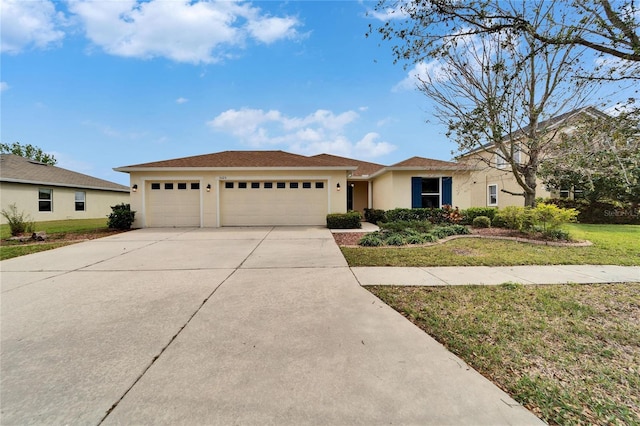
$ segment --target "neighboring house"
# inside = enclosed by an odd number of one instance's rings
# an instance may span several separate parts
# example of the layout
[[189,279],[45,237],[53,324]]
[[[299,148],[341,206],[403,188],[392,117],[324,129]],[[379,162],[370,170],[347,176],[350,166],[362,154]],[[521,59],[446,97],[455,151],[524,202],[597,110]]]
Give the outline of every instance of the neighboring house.
[[310,157],[279,151],[227,151],[210,154],[120,167],[113,170],[130,173],[131,207],[137,212],[134,227],[168,227],[191,226],[207,227],[277,225],[325,225],[327,213],[343,213],[349,210],[361,211],[365,208],[390,209],[398,207],[440,207],[446,204],[467,208],[471,206],[468,185],[471,171],[469,165],[417,157],[390,166],[386,166],[325,154]]
[[[524,191],[517,182],[510,165],[505,159],[495,152],[493,145],[486,145],[461,155],[457,159],[458,163],[466,164],[473,168],[469,185],[471,196],[470,202],[472,206],[489,206],[502,208],[508,206],[524,206],[524,197],[512,194]],[[539,123],[538,128],[553,141],[563,133],[571,133],[575,128],[572,124],[585,115],[597,118],[607,118],[607,115],[593,107],[586,107],[565,113]],[[558,192],[549,191],[545,186],[540,178],[537,178],[536,197],[548,198],[555,197],[572,198],[580,193],[579,188],[564,188]],[[512,139],[516,141],[514,148],[514,158],[522,164],[528,160],[526,152],[517,142],[528,129],[526,128],[508,136],[504,140]],[[540,160],[544,161],[544,154]]]
[[[0,154],[0,204],[2,209],[7,210],[11,204],[15,204],[19,212],[26,212],[35,222],[54,220],[100,218],[106,218],[111,211],[110,206],[122,203],[129,203],[129,188],[115,183],[49,165],[11,154]],[[6,223],[6,219],[1,217],[1,223]]]

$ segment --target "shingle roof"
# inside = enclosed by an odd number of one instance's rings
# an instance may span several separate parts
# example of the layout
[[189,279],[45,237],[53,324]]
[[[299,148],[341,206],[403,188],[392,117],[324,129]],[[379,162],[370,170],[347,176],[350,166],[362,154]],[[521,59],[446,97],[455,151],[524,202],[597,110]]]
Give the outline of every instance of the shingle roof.
[[225,151],[223,152],[173,159],[146,163],[116,168],[119,171],[127,171],[127,169],[144,168],[248,168],[253,167],[268,168],[272,167],[277,168],[284,167],[288,168],[331,167],[336,167],[347,166],[344,164],[339,164],[320,158],[303,156],[282,151]]
[[468,170],[469,166],[468,165],[440,160],[439,160],[415,156],[395,164],[388,168],[416,168],[426,170]]
[[106,190],[124,192],[129,192],[129,187],[58,167],[45,164],[12,154],[0,154],[0,181],[70,187],[88,189]]
[[352,172],[352,176],[357,177],[367,176],[371,175],[385,167],[384,165],[363,161],[327,154],[318,154],[312,158],[318,158],[340,165],[348,165],[357,166],[356,170]]

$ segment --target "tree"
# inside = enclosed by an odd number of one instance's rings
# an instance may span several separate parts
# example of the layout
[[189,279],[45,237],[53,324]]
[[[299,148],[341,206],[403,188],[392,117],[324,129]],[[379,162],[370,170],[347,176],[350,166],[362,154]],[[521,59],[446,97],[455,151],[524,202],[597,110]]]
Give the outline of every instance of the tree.
[[[447,135],[453,138],[457,144],[459,153],[478,152],[472,157],[486,168],[510,169],[523,192],[502,191],[524,197],[525,206],[534,206],[536,198],[537,174],[540,162],[555,139],[558,129],[551,127],[549,119],[568,109],[576,108],[583,102],[587,87],[585,82],[568,85],[566,80],[572,73],[581,49],[571,46],[550,49],[528,33],[504,32],[445,37],[441,41],[441,47],[437,59],[428,63],[424,75],[419,77],[418,89],[435,101],[434,114],[449,130]],[[531,21],[542,34],[546,24],[544,15],[541,11],[538,16],[531,17]]]
[[[444,38],[461,38],[469,36],[510,32],[516,34],[526,34],[539,42],[542,47],[582,46],[603,57],[602,66],[587,73],[590,78],[619,79],[640,79],[640,14],[639,3],[635,0],[516,0],[507,1],[502,0],[379,0],[375,11],[389,18],[384,24],[376,29],[370,26],[369,35],[376,30],[385,40],[394,40],[399,43],[392,48],[397,61],[412,60],[419,62],[430,56],[436,56],[442,51]],[[543,29],[539,26],[539,17],[544,17],[546,24]]]
[[9,153],[50,165],[55,165],[57,162],[56,158],[51,154],[45,153],[41,148],[31,145],[32,144],[23,145],[18,142],[11,144],[0,143],[0,153]]
[[580,189],[590,202],[601,201],[615,201],[637,205],[640,201],[640,114],[637,110],[623,111],[613,116],[602,115],[596,116],[585,116],[575,124],[572,132],[564,135],[555,147],[549,158],[541,165],[541,177],[548,188],[557,190],[569,188]]

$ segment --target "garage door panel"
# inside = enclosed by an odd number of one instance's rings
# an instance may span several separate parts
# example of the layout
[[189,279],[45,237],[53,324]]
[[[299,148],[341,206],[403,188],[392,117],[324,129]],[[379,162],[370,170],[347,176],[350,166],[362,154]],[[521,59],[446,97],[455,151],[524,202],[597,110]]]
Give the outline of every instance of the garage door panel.
[[[191,189],[190,182],[187,182],[187,189],[176,189],[178,182],[160,182],[160,189],[152,189],[152,182],[148,185],[146,210],[147,226],[152,227],[187,227],[200,226],[200,189]],[[173,183],[173,189],[165,189],[165,183]]]
[[303,188],[301,184],[296,188],[290,188],[290,183],[286,182],[286,188],[277,188],[275,184],[270,188],[265,188],[262,182],[259,188],[238,188],[237,182],[232,188],[226,188],[223,182],[220,187],[221,221],[222,226],[249,226],[272,225],[322,225],[326,223],[326,215],[328,211],[328,197],[327,186],[324,182],[321,188],[316,188],[315,181],[310,188]]

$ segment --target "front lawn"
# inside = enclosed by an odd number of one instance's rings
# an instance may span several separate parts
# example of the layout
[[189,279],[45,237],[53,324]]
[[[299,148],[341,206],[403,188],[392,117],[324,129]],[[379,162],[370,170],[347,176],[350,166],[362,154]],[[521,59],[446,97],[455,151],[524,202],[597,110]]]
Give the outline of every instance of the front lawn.
[[366,288],[426,332],[549,424],[604,424],[623,425],[640,424],[640,283],[620,284],[531,286],[507,284],[499,286],[401,287],[375,286]]
[[537,245],[512,241],[485,239],[459,239],[427,247],[401,247],[397,248],[383,247],[340,247],[350,266],[499,266],[565,264],[607,264],[631,266],[640,264],[640,225],[601,225],[571,224],[565,226],[575,240],[590,240],[594,245],[587,247],[561,247]]
[[11,236],[10,230],[8,225],[0,225],[0,236],[1,240],[0,251],[0,260],[3,260],[24,255],[52,249],[84,240],[97,238],[117,233],[122,231],[111,230],[107,226],[107,218],[99,219],[61,220],[41,222],[35,223],[35,230],[38,232],[45,232],[47,236],[46,242],[28,242],[10,241],[6,240]]

